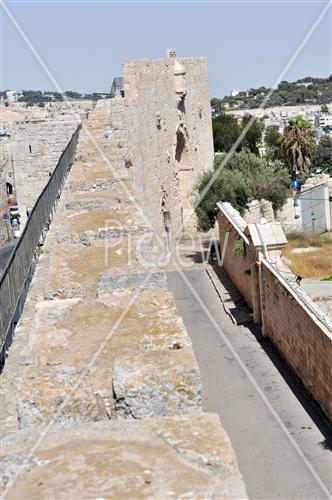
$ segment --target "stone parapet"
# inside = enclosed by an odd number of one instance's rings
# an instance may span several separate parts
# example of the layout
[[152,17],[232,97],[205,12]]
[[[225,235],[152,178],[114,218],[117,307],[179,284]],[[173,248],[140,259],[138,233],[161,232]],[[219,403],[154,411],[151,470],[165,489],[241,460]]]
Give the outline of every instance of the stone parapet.
[[[169,497],[186,498],[246,499],[246,493],[228,437],[222,428],[215,414],[200,414],[152,419],[140,421],[97,422],[89,425],[85,424],[71,429],[53,428],[45,437],[33,456],[28,461],[26,469],[9,492],[7,498],[112,498],[116,499],[143,498],[165,499]],[[5,482],[12,479],[13,472],[24,464],[24,458],[40,435],[38,432],[31,433],[22,432],[8,436],[3,442],[4,464],[2,475]]]

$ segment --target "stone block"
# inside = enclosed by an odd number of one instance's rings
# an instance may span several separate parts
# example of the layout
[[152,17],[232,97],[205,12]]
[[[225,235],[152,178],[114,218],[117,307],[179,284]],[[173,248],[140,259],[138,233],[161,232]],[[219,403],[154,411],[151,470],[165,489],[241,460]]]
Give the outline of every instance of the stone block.
[[176,349],[171,352],[152,352],[138,353],[133,356],[120,357],[114,360],[112,372],[113,392],[116,411],[119,417],[140,419],[160,416],[195,412],[202,411],[202,386],[197,363],[193,353],[191,349]]
[[115,275],[110,272],[103,273],[100,277],[97,288],[97,296],[115,292],[123,292],[151,290],[160,291],[167,291],[167,281],[166,274],[161,272],[155,272],[148,275],[148,273],[130,273]]
[[[114,421],[85,424],[67,429],[55,427],[46,433],[32,455],[28,454],[41,436],[40,432],[22,432],[10,435],[2,441],[2,471],[3,491],[8,499],[27,498],[69,498],[73,499],[86,498],[132,499],[151,498],[163,500],[167,498],[186,498],[245,499],[247,495],[231,444],[216,415],[212,414],[200,414],[183,416],[155,418],[144,421]],[[6,491],[20,466],[24,466],[22,472],[11,488]]]

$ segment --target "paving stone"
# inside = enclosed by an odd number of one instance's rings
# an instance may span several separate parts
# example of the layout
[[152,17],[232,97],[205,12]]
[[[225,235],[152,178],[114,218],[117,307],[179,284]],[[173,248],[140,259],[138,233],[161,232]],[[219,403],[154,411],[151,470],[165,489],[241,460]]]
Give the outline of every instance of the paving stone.
[[118,416],[139,419],[158,416],[179,414],[202,411],[202,385],[196,360],[191,349],[178,349],[176,345],[173,352],[149,352],[126,357],[119,357],[114,361],[112,372],[114,400]]
[[163,291],[167,290],[167,281],[166,274],[162,272],[155,272],[150,274],[146,273],[129,273],[117,275],[112,275],[110,271],[102,274],[98,282],[97,293],[98,296],[109,293],[126,291],[151,290],[158,290]]

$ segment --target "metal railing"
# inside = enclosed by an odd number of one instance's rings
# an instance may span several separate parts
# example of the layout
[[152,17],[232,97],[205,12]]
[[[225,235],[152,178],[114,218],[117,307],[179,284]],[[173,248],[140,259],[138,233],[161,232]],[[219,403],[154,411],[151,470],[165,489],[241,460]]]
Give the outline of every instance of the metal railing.
[[61,188],[67,173],[74,159],[78,139],[79,131],[82,125],[79,125],[70,140],[62,154],[47,184],[37,199],[19,239],[0,278],[0,331],[1,353],[0,364],[3,364],[8,346],[11,342],[11,338],[13,330],[13,324],[14,316],[17,320],[17,310],[28,279],[31,274],[31,268],[33,264],[35,253],[49,222],[52,211],[60,196]]

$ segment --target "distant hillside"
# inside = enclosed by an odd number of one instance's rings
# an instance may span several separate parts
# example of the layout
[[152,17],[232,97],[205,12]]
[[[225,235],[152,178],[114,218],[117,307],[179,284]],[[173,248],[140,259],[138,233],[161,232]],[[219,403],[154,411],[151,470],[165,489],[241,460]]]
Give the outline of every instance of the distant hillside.
[[[288,106],[306,104],[324,104],[332,102],[332,75],[326,78],[318,78],[308,77],[292,82],[282,81],[274,91],[264,107],[268,107],[288,105]],[[237,96],[226,96],[222,99],[214,98],[211,100],[211,104],[216,110],[229,109],[253,109],[261,106],[270,89],[265,87],[239,92]]]
[[5,98],[5,103],[8,98],[8,94],[12,95],[15,101],[20,102],[26,103],[27,106],[35,106],[44,107],[45,103],[59,101],[63,101],[64,97],[71,100],[96,100],[104,98],[110,94],[103,93],[98,93],[84,94],[74,91],[67,91],[63,93],[52,91],[28,90],[23,90],[19,91],[0,91],[0,97]]

